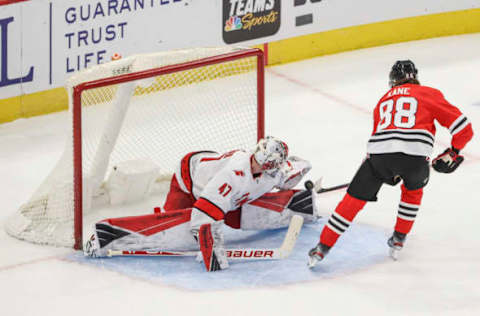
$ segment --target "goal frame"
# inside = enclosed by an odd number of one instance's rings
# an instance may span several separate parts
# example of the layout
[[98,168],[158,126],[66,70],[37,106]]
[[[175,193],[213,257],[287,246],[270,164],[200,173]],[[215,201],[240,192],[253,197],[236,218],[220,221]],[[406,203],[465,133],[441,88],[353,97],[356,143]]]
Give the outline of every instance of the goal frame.
[[265,121],[265,113],[264,109],[265,103],[265,67],[264,54],[261,49],[253,48],[218,55],[183,63],[156,68],[94,80],[81,83],[73,87],[72,97],[73,135],[73,146],[74,214],[74,249],[81,250],[83,247],[83,190],[82,167],[82,107],[81,100],[83,92],[88,90],[105,86],[117,84],[159,76],[201,67],[251,57],[257,57],[257,140],[264,137]]

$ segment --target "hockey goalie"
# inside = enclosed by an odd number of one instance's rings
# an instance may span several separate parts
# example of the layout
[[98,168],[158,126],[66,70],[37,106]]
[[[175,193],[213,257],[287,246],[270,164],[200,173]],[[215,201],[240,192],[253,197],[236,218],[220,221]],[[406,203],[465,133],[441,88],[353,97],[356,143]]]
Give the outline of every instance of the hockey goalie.
[[209,151],[193,152],[189,153],[182,158],[171,180],[170,189],[163,208],[155,208],[154,214],[106,219],[95,224],[94,233],[84,247],[85,255],[93,257],[102,257],[114,250],[136,251],[157,249],[164,250],[199,250],[207,271],[214,271],[228,268],[227,256],[225,251],[222,225],[227,225],[235,229],[258,230],[287,227],[293,215],[299,214],[307,221],[315,221],[318,217],[315,202],[315,193],[310,190],[297,190],[293,189],[311,168],[311,164],[305,160],[289,155],[286,143],[276,138],[269,136],[260,140],[252,151],[236,150],[221,154]]

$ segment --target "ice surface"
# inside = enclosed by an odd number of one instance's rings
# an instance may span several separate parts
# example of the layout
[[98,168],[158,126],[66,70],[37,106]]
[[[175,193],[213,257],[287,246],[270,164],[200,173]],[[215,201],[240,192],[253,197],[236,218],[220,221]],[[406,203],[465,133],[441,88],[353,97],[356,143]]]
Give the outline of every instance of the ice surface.
[[[291,284],[342,275],[367,267],[373,264],[387,260],[386,234],[381,229],[364,225],[352,225],[351,233],[345,236],[338,244],[338,251],[333,251],[325,260],[325,265],[319,265],[313,270],[306,269],[307,254],[312,246],[312,240],[317,240],[326,218],[317,223],[304,225],[302,232],[294,250],[288,259],[267,261],[263,260],[241,261],[234,261],[230,263],[230,269],[216,273],[206,273],[202,262],[196,262],[194,257],[181,257],[171,258],[167,257],[143,258],[124,257],[118,258],[100,258],[96,259],[86,258],[80,253],[75,253],[64,257],[65,259],[95,266],[129,275],[146,279],[150,281],[190,290],[212,290],[260,287]],[[246,232],[230,229],[225,229],[226,244],[231,248],[246,248],[254,246],[256,248],[275,248],[280,247],[287,229],[256,232]]]
[[[0,230],[0,314],[6,315],[238,315],[480,315],[480,238],[478,234],[480,203],[478,184],[480,177],[480,143],[477,135],[463,152],[467,161],[452,175],[432,174],[417,220],[398,261],[394,262],[387,257],[386,240],[393,227],[399,199],[399,187],[382,187],[378,202],[368,204],[326,259],[313,272],[306,267],[306,253],[318,240],[321,223],[305,226],[291,257],[282,261],[233,262],[231,270],[207,274],[193,258],[151,258],[143,259],[121,258],[88,261],[70,249],[39,246],[13,239]],[[473,123],[475,131],[480,125],[480,97],[478,90],[480,67],[480,33],[399,44],[344,53],[268,68],[266,75],[266,133],[286,140],[293,154],[310,159],[314,165],[309,178],[316,179],[323,175],[326,186],[349,182],[363,158],[372,123],[370,112],[387,89],[388,71],[395,60],[410,58],[417,64],[421,82],[440,89],[449,101],[459,106]],[[59,158],[64,146],[63,132],[66,112],[0,124],[0,187],[3,199],[0,224],[31,195]],[[237,232],[227,232],[232,245],[276,245],[283,237],[284,229],[271,232],[243,233],[234,244]],[[319,201],[323,214],[328,215],[342,197],[342,192],[325,193]],[[448,132],[438,129],[434,155],[450,144]]]

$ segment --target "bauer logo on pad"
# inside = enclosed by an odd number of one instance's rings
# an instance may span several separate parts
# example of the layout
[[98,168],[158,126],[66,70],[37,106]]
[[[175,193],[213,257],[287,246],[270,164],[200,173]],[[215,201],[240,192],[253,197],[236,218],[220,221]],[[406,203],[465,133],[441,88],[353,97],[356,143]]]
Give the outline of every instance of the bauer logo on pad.
[[273,35],[278,32],[280,25],[280,16],[281,0],[250,0],[246,1],[242,0],[223,0],[223,39],[225,43],[230,44],[254,39]]

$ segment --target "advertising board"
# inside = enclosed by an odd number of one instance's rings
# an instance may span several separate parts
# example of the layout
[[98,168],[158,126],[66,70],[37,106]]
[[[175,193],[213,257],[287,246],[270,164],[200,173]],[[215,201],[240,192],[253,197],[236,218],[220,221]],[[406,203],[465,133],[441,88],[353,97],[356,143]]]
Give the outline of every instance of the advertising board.
[[221,0],[215,1],[185,0],[23,0],[0,1],[0,67],[0,100],[62,87],[70,74],[85,68],[109,61],[113,55],[127,56],[133,54],[196,47],[231,45],[251,46],[300,36],[371,23],[437,13],[480,8],[480,0],[439,1],[435,0],[406,0],[401,3],[381,0],[350,1],[346,0]]

